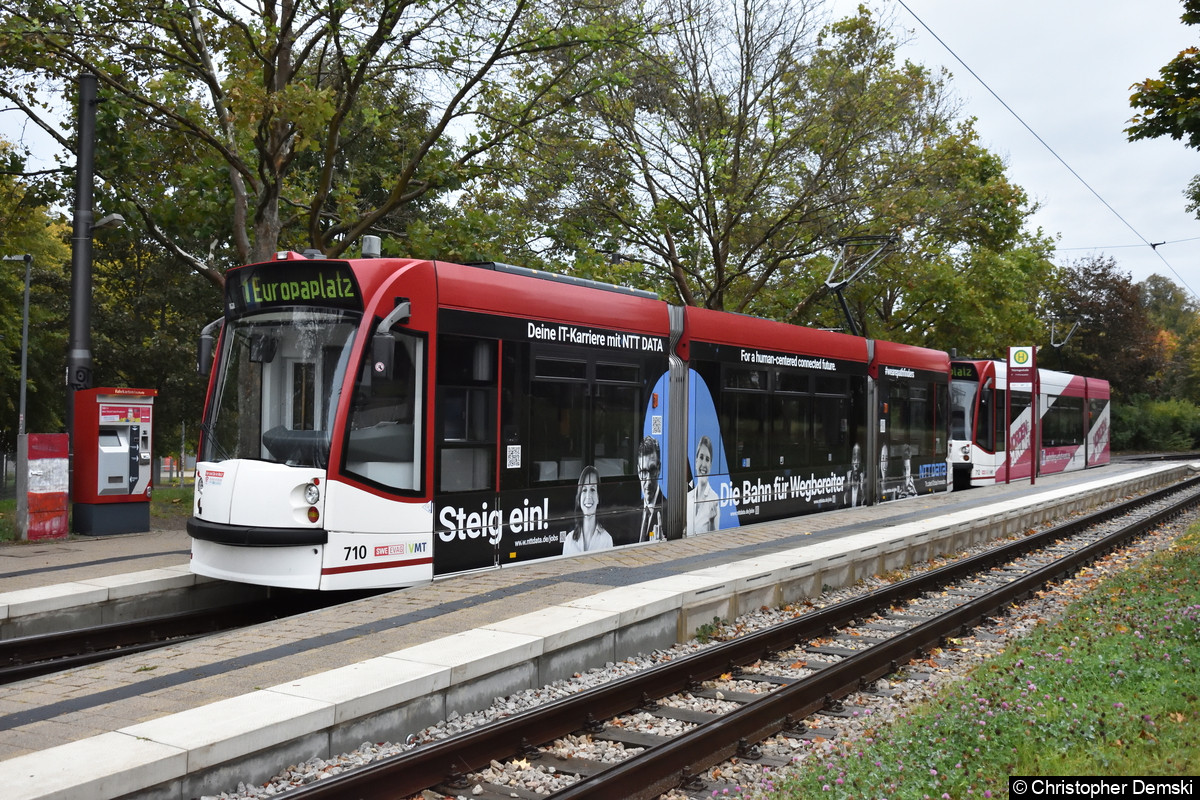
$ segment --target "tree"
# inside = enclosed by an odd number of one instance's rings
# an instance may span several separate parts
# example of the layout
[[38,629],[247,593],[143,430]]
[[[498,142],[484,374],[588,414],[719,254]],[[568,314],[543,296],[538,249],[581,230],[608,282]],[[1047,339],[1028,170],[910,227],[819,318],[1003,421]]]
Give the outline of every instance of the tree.
[[[1169,136],[1176,140],[1186,140],[1187,146],[1200,150],[1200,48],[1189,46],[1159,70],[1159,78],[1150,78],[1134,84],[1130,104],[1137,112],[1126,131],[1131,141]],[[1200,0],[1182,0],[1183,12],[1181,19],[1187,25],[1200,25]],[[1200,215],[1200,175],[1191,180],[1186,194],[1190,199],[1188,210]]]
[[1200,399],[1200,320],[1200,308],[1187,292],[1169,279],[1159,275],[1152,275],[1137,285],[1151,323],[1157,330],[1165,361],[1162,380],[1158,387],[1160,397],[1175,398]]
[[1049,312],[1068,325],[1078,322],[1080,326],[1074,337],[1050,359],[1043,358],[1039,366],[1110,380],[1114,396],[1126,398],[1139,394],[1154,395],[1161,380],[1166,359],[1163,344],[1143,302],[1139,288],[1111,257],[1093,257],[1073,263],[1064,273],[1061,288],[1049,301]]
[[[923,131],[922,114],[936,113],[923,73],[893,69],[892,50],[864,12],[822,42],[813,8],[802,0],[740,0],[732,5],[711,0],[667,0],[662,25],[636,59],[614,70],[624,78],[579,101],[570,117],[550,120],[525,147],[539,182],[524,180],[529,213],[542,220],[553,241],[573,241],[578,220],[589,220],[593,251],[643,267],[650,283],[686,304],[747,311],[763,288],[783,278],[837,236],[870,224],[855,217],[856,199],[896,177],[889,164],[906,148],[917,149],[924,143],[895,122],[898,116]],[[582,139],[585,147],[573,158],[562,155]]]
[[[475,186],[464,204],[484,216],[505,214],[505,246],[525,263],[633,283],[680,302],[826,326],[842,324],[822,292],[834,244],[841,236],[896,234],[901,243],[877,271],[883,278],[862,283],[849,293],[860,330],[910,341],[930,342],[934,301],[925,288],[935,283],[961,293],[981,284],[971,272],[985,261],[973,249],[995,248],[989,267],[1004,266],[1008,250],[1024,245],[1044,257],[1049,244],[1021,233],[1030,209],[1022,192],[1006,180],[1002,162],[979,146],[971,123],[955,123],[955,109],[941,81],[919,66],[897,63],[893,37],[867,11],[825,27],[805,0],[740,0],[732,5],[704,0],[669,0],[657,33],[636,57],[604,68],[621,78],[515,140],[508,182]],[[1039,274],[1019,297],[1037,297],[1045,285]],[[1035,259],[1017,258],[1013,268],[1024,276]]]
[[[977,357],[1000,356],[1013,341],[1034,341],[1042,337],[1041,299],[1056,280],[1057,269],[1051,261],[1052,241],[1039,232],[1029,233],[1024,226],[1035,210],[1022,190],[1008,181],[1002,160],[979,145],[972,125],[967,121],[944,133],[936,143],[922,151],[911,182],[884,188],[863,201],[868,215],[900,236],[893,252],[877,262],[871,274],[844,289],[856,329],[880,338],[948,350]],[[784,318],[801,320],[824,327],[836,327],[844,314],[826,297],[825,286],[812,283],[828,274],[823,270],[782,290],[782,298],[804,297]]]
[[[335,0],[262,0],[258,4],[218,0],[106,0],[68,7],[46,0],[0,0],[0,95],[17,104],[70,151],[69,137],[58,132],[39,92],[44,81],[68,82],[81,70],[97,75],[103,96],[97,168],[105,192],[141,217],[146,230],[178,261],[220,285],[226,264],[266,259],[281,246],[312,246],[336,256],[367,232],[404,233],[404,212],[458,188],[475,174],[480,157],[558,107],[546,97],[573,98],[593,88],[574,82],[582,67],[612,45],[639,34],[639,21],[624,17],[620,4],[571,0],[516,0],[512,3],[466,3],[459,0],[384,0],[356,6]],[[543,70],[514,97],[506,86],[510,72],[532,55],[542,56]],[[489,113],[502,96],[511,115],[502,119]]]
[[221,297],[212,285],[200,282],[181,270],[171,270],[162,251],[141,240],[136,230],[111,231],[97,244],[94,265],[93,342],[95,384],[102,386],[121,386],[155,390],[153,451],[157,456],[179,452],[182,426],[186,445],[194,448],[203,406],[208,375],[199,375],[195,367],[199,330],[220,315]]
[[1183,288],[1164,276],[1154,274],[1138,284],[1142,302],[1152,323],[1159,328],[1176,336],[1182,336],[1194,322],[1200,311],[1200,307]]
[[[64,221],[49,210],[36,186],[20,177],[25,164],[9,143],[0,139],[0,256],[32,256],[26,396],[26,432],[53,432],[61,429],[66,409],[65,387],[62,378],[66,345],[67,298],[69,294],[69,232]],[[0,262],[0,354],[0,446],[8,452],[15,452],[20,402],[20,368],[24,314],[24,264],[20,261]]]

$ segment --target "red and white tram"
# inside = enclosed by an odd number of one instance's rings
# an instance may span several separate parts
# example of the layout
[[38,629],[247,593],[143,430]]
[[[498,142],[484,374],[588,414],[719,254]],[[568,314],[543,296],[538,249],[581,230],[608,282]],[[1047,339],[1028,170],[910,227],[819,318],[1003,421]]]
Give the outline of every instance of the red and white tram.
[[201,363],[211,370],[191,520],[192,570],[207,576],[264,585],[322,590],[406,586],[458,573],[714,531],[733,532],[739,525],[950,489],[950,358],[944,353],[703,309],[668,305],[648,293],[498,264],[472,266],[413,259],[323,259],[282,252],[276,260],[229,270],[216,354],[202,350]]
[[1006,362],[985,360],[957,360],[952,363],[952,396],[951,457],[955,487],[981,486],[1012,479],[1030,479],[1036,452],[1039,475],[1082,469],[1109,463],[1110,387],[1107,381],[1047,370],[1038,369],[1039,389],[1036,406],[1041,426],[1033,427],[1034,399],[1029,384],[1009,386]]

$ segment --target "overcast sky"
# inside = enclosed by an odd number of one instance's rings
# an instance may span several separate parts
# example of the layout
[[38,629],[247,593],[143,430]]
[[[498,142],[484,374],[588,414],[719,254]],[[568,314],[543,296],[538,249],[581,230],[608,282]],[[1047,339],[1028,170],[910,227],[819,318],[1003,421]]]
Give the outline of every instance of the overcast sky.
[[[911,34],[900,55],[927,66],[944,66],[954,74],[949,85],[964,104],[964,114],[975,117],[983,145],[1007,160],[1010,178],[1043,206],[1034,223],[1058,238],[1059,260],[1070,262],[1096,254],[1112,256],[1137,281],[1157,272],[1200,294],[1200,221],[1186,210],[1185,190],[1192,177],[1200,173],[1200,153],[1170,138],[1130,143],[1123,132],[1134,112],[1128,103],[1132,84],[1151,77],[1186,46],[1200,45],[1200,26],[1183,25],[1179,0],[867,0],[864,5],[894,20],[899,37]],[[858,2],[835,0],[839,17],[853,12]],[[1156,251],[1142,242],[1167,242]]]

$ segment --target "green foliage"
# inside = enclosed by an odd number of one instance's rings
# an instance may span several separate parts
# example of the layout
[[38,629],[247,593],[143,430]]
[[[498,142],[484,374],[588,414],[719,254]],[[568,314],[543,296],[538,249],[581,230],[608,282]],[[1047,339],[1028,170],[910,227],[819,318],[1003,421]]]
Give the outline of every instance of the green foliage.
[[[1200,73],[1200,49],[1190,47],[1185,49],[1160,70],[1158,78],[1147,79],[1134,85],[1134,92],[1130,99],[1131,106],[1141,111],[1133,117],[1127,132],[1131,140],[1169,136],[1177,141],[1186,137],[1189,148],[1200,148],[1200,95],[1197,78]],[[1184,12],[1180,19],[1187,25],[1200,24],[1200,2],[1196,0],[1182,0]]]
[[1042,627],[993,660],[982,664],[968,681],[950,687],[933,702],[855,742],[835,742],[815,751],[791,776],[730,796],[752,798],[952,797],[1006,796],[1008,775],[1172,776],[1196,774],[1200,761],[1194,730],[1200,719],[1200,615],[1200,535],[1195,528],[1171,548],[1099,586],[1065,612],[1058,623]]
[[[192,514],[192,487],[155,487],[150,502],[151,527],[181,527],[182,522]],[[0,543],[19,542],[19,533],[17,527],[16,499],[0,499]]]
[[[66,395],[62,378],[66,345],[68,311],[70,255],[66,241],[70,235],[64,222],[46,208],[43,191],[30,181],[17,178],[12,174],[0,174],[0,256],[15,257],[32,256],[31,267],[26,404],[27,408],[26,431],[31,432],[53,432],[61,430],[66,410]],[[0,446],[15,452],[20,402],[20,366],[22,349],[25,265],[23,260],[0,262],[0,349]],[[22,161],[7,142],[0,141],[0,156],[7,164],[9,173],[21,173]]]
[[[31,3],[0,2],[0,93],[52,128],[55,121],[40,107],[49,84],[72,96],[70,81],[82,68],[98,76],[104,102],[99,107],[97,166],[111,208],[118,205],[143,222],[146,234],[178,260],[218,285],[228,265],[266,258],[277,249],[314,247],[336,256],[368,231],[399,239],[411,222],[480,174],[482,155],[510,140],[514,132],[584,95],[604,69],[592,64],[617,42],[638,38],[641,22],[618,3],[537,0],[510,5],[464,4],[454,0],[382,0],[362,6],[312,0],[289,5],[286,15],[269,5],[255,11],[227,0],[196,1],[102,0],[77,9],[37,0]],[[512,79],[536,55],[541,68],[515,92]]]
[[1110,447],[1117,451],[1162,452],[1188,451],[1200,448],[1200,407],[1188,401],[1173,398],[1163,399],[1152,399],[1143,395],[1132,398],[1128,401],[1113,403]]
[[[1126,131],[1130,141],[1168,136],[1176,140],[1184,140],[1189,148],[1200,149],[1200,48],[1193,46],[1183,50],[1159,70],[1158,77],[1146,79],[1133,85],[1130,106],[1137,111]],[[1182,21],[1188,25],[1200,25],[1200,0],[1183,0]],[[1200,216],[1200,175],[1190,181],[1186,194],[1190,199],[1187,209]]]
[[[846,294],[855,323],[866,335],[980,356],[999,355],[1012,341],[1046,342],[1045,312],[1072,313],[1082,292],[1051,260],[1052,240],[1026,227],[1035,206],[1008,178],[1002,159],[982,147],[971,121],[958,121],[944,75],[898,60],[894,35],[866,9],[821,29],[802,0],[670,0],[648,12],[638,3],[543,0],[507,6],[440,0],[381,0],[362,6],[304,0],[286,17],[257,16],[226,0],[104,0],[84,6],[0,0],[0,95],[47,125],[72,104],[81,68],[99,76],[96,205],[127,217],[129,232],[97,239],[96,382],[161,387],[162,436],[195,417],[200,383],[190,374],[195,331],[219,312],[213,291],[227,268],[286,248],[344,254],[365,232],[383,236],[385,253],[464,260],[502,260],[657,290],[662,298],[832,328],[846,323],[824,284],[841,236],[895,234],[897,247]],[[20,182],[21,224],[0,232],[8,252],[36,252],[31,376],[42,430],[60,425],[68,270],[64,227],[51,227],[46,207],[69,204],[68,175]],[[1097,310],[1087,332],[1048,365],[1112,377],[1117,392],[1128,386],[1200,399],[1200,334],[1192,307],[1168,319],[1170,286],[1156,286],[1154,324],[1171,335],[1157,345],[1119,350],[1106,331],[1123,330]],[[15,404],[13,358],[0,360],[0,404]],[[0,301],[12,308],[21,290],[7,270],[0,277]],[[28,223],[44,232],[46,244],[23,244],[10,232]],[[0,323],[0,354],[13,356],[12,314]]]
[[1076,263],[1062,272],[1062,283],[1048,302],[1048,312],[1068,327],[1079,322],[1079,329],[1069,344],[1039,361],[1039,366],[1110,380],[1117,399],[1138,392],[1155,394],[1167,359],[1167,352],[1142,300],[1142,291],[1111,257],[1093,257]]
[[[1031,209],[1023,192],[1007,180],[1002,160],[982,148],[970,123],[955,124],[943,79],[914,64],[897,63],[893,36],[865,10],[823,29],[793,0],[741,0],[733,7],[703,0],[674,0],[663,8],[655,34],[633,53],[612,52],[605,63],[608,82],[560,113],[546,116],[491,160],[493,180],[478,182],[457,211],[496,219],[498,257],[538,267],[598,276],[656,290],[668,300],[827,327],[842,326],[840,307],[824,292],[835,240],[846,235],[895,234],[901,237],[896,253],[848,293],[856,323],[866,334],[977,352],[994,347],[1007,325],[1024,332],[1036,326],[1036,300],[1053,279],[1049,242],[1022,231]],[[937,314],[948,309],[958,317],[943,329]],[[534,61],[524,78],[539,74]]]
[[1153,274],[1138,284],[1142,303],[1153,325],[1158,328],[1176,337],[1185,335],[1200,311],[1200,305],[1182,288],[1169,279],[1160,275]]
[[717,640],[719,635],[721,626],[724,624],[723,620],[719,617],[714,616],[711,622],[701,624],[696,630],[694,636],[700,643],[708,643]]
[[120,386],[156,390],[153,452],[156,457],[179,453],[181,441],[194,454],[208,376],[198,375],[195,366],[199,330],[222,314],[221,294],[210,284],[197,281],[188,271],[137,239],[136,231],[110,231],[96,241],[93,269],[94,296],[92,314],[95,386]]

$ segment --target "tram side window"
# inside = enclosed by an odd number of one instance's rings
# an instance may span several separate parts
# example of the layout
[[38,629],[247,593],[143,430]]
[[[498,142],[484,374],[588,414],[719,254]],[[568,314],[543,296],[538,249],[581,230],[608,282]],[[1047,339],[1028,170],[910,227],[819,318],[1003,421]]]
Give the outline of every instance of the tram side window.
[[769,458],[770,464],[785,467],[794,467],[805,466],[810,463],[810,441],[812,437],[810,430],[812,415],[812,398],[807,396],[790,396],[777,393],[772,399],[770,421],[771,434],[769,440],[770,453]]
[[480,490],[495,486],[496,445],[497,342],[492,340],[443,334],[438,340],[438,412],[441,426],[439,440],[437,490],[444,492]]
[[1108,404],[1108,400],[1104,399],[1092,399],[1088,401],[1089,416],[1087,430],[1089,433],[1098,422]]
[[640,382],[641,371],[637,365],[597,363],[595,367],[596,384],[593,394],[593,421],[594,438],[592,460],[601,477],[631,476],[636,474],[636,451],[641,438],[640,416],[642,392]]
[[768,458],[768,412],[767,373],[763,370],[730,369],[725,373],[722,406],[722,431],[731,431],[733,436],[733,458],[730,467],[732,471],[765,468]]
[[370,356],[364,359],[352,402],[344,460],[347,473],[388,488],[405,491],[421,491],[421,453],[425,365],[425,339],[394,330],[395,343],[391,377],[383,380],[374,375]]
[[888,387],[888,431],[893,454],[898,446],[905,443],[912,448],[912,455],[921,454],[920,422],[922,399],[912,384],[893,380]]
[[1046,447],[1056,447],[1077,446],[1083,443],[1084,427],[1084,398],[1063,396],[1056,399],[1047,411],[1043,423],[1042,444]]
[[849,420],[850,415],[849,382],[845,377],[819,376],[816,380],[816,397],[814,401],[814,441],[821,450],[815,453],[813,461],[842,464],[851,461],[851,450],[854,443],[850,441]]
[[[1005,434],[1007,440],[1014,444],[1014,451],[1024,451],[1032,446],[1031,436],[1030,413],[1032,402],[1031,392],[1017,391],[1009,392],[1009,404],[1008,415],[1011,431]],[[1003,432],[1003,422],[997,427]],[[1003,417],[1005,412],[1000,412],[999,416]]]
[[926,456],[946,453],[945,436],[943,432],[945,408],[945,387],[931,381],[892,381],[889,387],[889,427],[892,444],[904,443],[910,446],[912,455]]
[[949,385],[944,383],[934,383],[934,390],[936,399],[934,437],[934,454],[940,456],[947,456],[949,449],[949,441],[946,432],[950,404],[949,399]]
[[584,467],[593,466],[602,478],[629,477],[636,474],[636,451],[641,439],[641,422],[644,406],[641,368],[639,364],[542,356],[535,356],[529,406],[533,483],[577,481]]
[[984,398],[988,400],[988,409],[987,413],[988,423],[987,428],[980,428],[989,437],[984,447],[994,452],[1004,452],[1007,448],[1007,439],[1005,427],[1007,392],[1003,390],[989,391],[984,392]]
[[848,398],[820,396],[815,399],[814,440],[821,449],[814,460],[829,463],[849,463],[852,445],[848,437]]
[[531,448],[534,472],[532,478],[537,482],[577,480],[584,466],[585,448],[585,413],[587,397],[587,362],[539,357],[534,360],[534,373],[530,391]]

